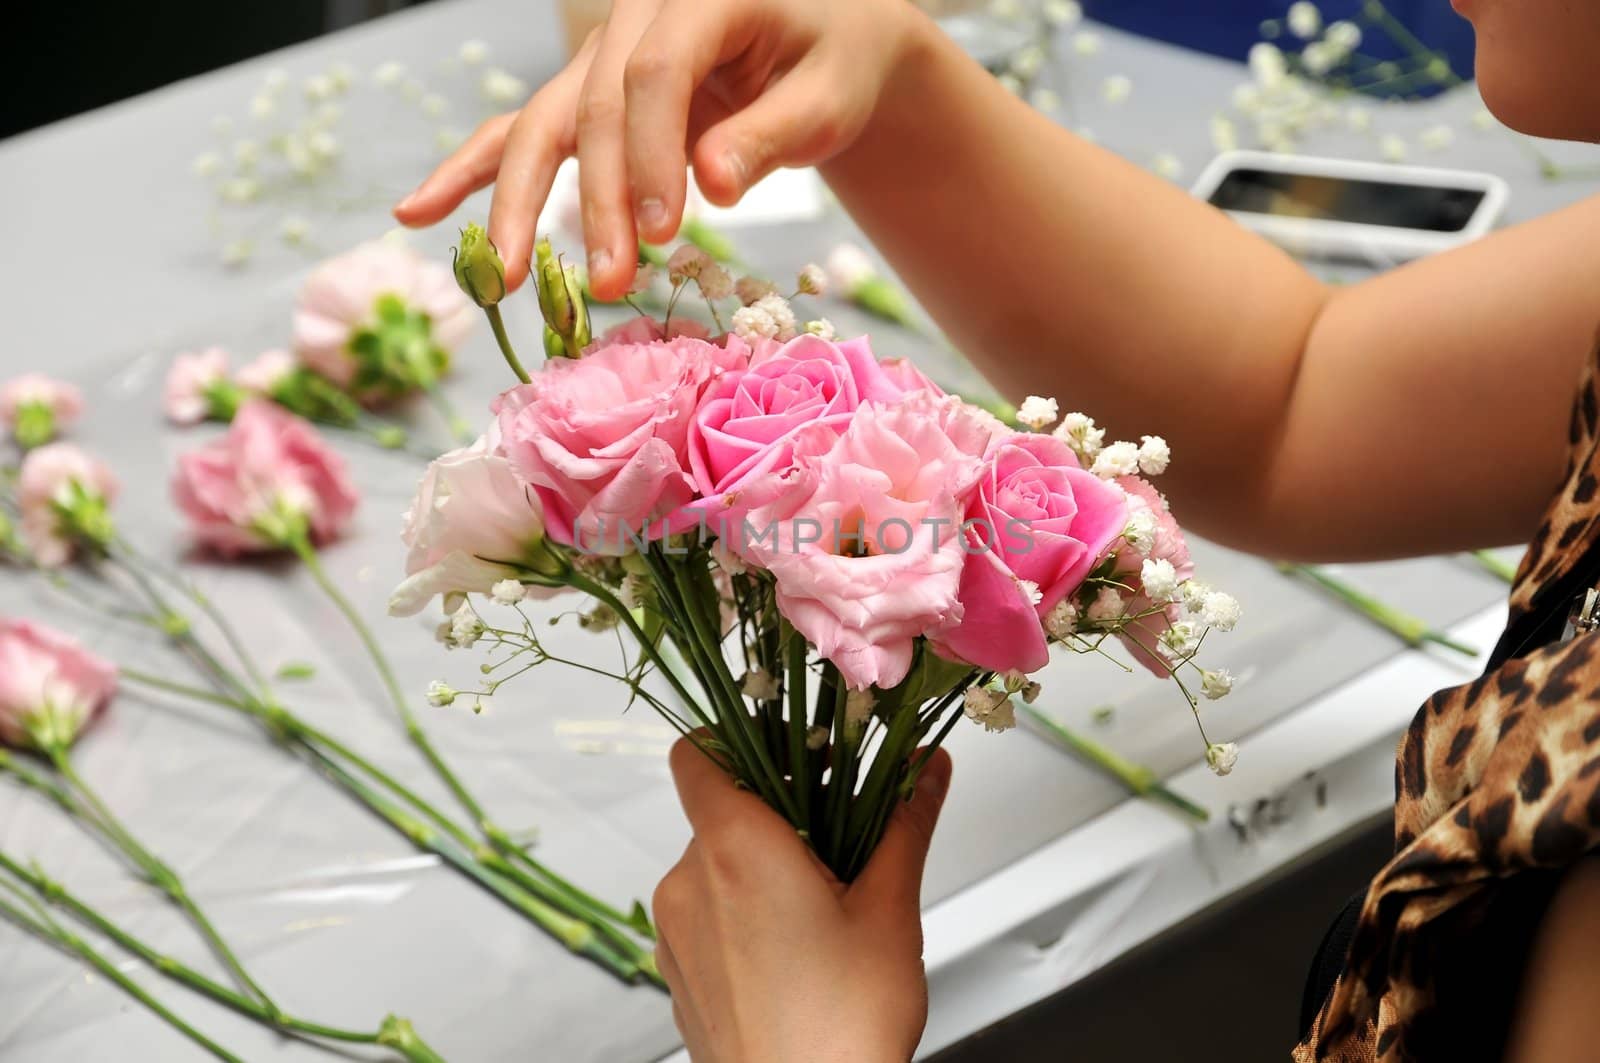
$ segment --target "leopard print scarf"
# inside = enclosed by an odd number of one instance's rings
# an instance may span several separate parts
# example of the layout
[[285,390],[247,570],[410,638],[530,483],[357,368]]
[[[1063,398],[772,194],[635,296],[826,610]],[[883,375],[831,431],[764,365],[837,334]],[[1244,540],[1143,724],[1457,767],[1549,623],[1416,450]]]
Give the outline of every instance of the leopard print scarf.
[[1528,629],[1548,632],[1551,616],[1563,617],[1574,594],[1585,590],[1573,570],[1600,538],[1600,376],[1591,357],[1578,392],[1570,427],[1572,449],[1564,488],[1548,509],[1514,582],[1507,634],[1485,674],[1468,684],[1441,691],[1424,703],[1399,746],[1396,769],[1395,856],[1370,883],[1344,967],[1305,1039],[1293,1052],[1296,1063],[1406,1063],[1429,1058],[1426,1047],[1439,1016],[1433,986],[1446,943],[1468,932],[1506,878],[1528,869],[1561,869],[1600,845],[1600,632],[1545,643],[1523,656],[1515,656],[1537,642]]

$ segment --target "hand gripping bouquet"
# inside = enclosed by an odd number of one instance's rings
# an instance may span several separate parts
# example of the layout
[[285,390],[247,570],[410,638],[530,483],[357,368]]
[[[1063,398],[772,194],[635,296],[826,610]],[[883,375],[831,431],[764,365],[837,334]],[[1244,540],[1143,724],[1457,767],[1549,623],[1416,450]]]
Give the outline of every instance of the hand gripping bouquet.
[[[843,881],[853,879],[871,854],[896,802],[910,796],[927,757],[963,716],[994,732],[1014,725],[1013,697],[1032,702],[1053,647],[1099,657],[1111,638],[1156,675],[1173,678],[1199,720],[1197,695],[1224,695],[1232,678],[1193,663],[1206,631],[1234,626],[1238,604],[1196,582],[1183,535],[1148,476],[1163,472],[1170,457],[1160,438],[1107,444],[1090,419],[1072,413],[1050,434],[1055,402],[1032,398],[1018,412],[1022,431],[939,389],[906,363],[877,361],[864,338],[836,342],[826,321],[798,327],[790,304],[765,283],[732,279],[701,253],[686,248],[671,259],[665,321],[641,317],[591,342],[580,277],[542,244],[535,272],[550,358],[529,375],[497,328],[509,364],[526,380],[497,398],[493,420],[477,443],[442,457],[426,472],[407,524],[408,576],[393,595],[392,612],[411,615],[440,595],[448,612],[439,637],[450,647],[492,647],[481,688],[461,692],[439,681],[429,691],[435,705],[491,695],[509,676],[555,660],[522,610],[525,597],[575,591],[592,600],[580,619],[587,628],[626,630],[621,665],[560,661],[614,677],[787,819]],[[477,303],[492,306],[503,294],[499,260],[479,229],[469,226],[455,260],[458,279]],[[732,329],[719,335],[673,315],[681,296],[697,287],[717,329],[730,303]],[[1204,739],[1207,760],[1219,773],[1232,769],[1233,747]]]

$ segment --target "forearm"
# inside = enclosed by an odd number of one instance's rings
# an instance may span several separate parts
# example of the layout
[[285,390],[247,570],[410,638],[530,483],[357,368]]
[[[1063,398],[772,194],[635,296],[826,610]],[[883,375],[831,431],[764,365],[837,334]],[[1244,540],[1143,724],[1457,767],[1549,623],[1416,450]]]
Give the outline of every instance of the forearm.
[[1306,337],[1330,292],[1286,255],[1168,183],[1069,133],[1016,98],[935,32],[914,35],[916,51],[855,146],[823,168],[830,186],[950,337],[1009,398],[1043,394],[1095,415],[1113,436],[1165,435],[1180,458],[1162,486],[1184,504],[1187,521],[1216,530],[1233,508],[1231,496],[1262,475],[1263,444],[1279,435]]

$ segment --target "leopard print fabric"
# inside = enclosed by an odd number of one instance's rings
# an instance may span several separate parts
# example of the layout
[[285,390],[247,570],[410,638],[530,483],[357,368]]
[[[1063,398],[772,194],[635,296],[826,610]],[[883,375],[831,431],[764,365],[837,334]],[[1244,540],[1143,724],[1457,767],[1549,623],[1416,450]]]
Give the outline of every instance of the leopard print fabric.
[[[1600,631],[1548,644],[1500,664],[1469,684],[1441,691],[1423,705],[1400,744],[1396,768],[1395,855],[1368,888],[1343,971],[1293,1058],[1299,1063],[1414,1063],[1437,1058],[1429,1049],[1441,1019],[1432,988],[1447,943],[1471,932],[1503,879],[1530,868],[1561,869],[1600,845]],[[1572,448],[1564,488],[1552,502],[1519,569],[1511,595],[1508,634],[1556,608],[1565,613],[1571,588],[1556,585],[1594,545],[1600,526],[1600,376],[1591,357],[1575,402],[1570,429]]]

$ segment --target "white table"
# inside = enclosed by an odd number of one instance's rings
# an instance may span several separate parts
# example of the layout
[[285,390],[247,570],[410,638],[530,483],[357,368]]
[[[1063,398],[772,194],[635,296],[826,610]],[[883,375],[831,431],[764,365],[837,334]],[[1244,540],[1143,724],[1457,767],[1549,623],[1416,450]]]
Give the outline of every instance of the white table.
[[[951,741],[959,771],[928,869],[926,896],[932,1016],[923,1050],[932,1051],[1069,983],[1190,914],[1298,858],[1389,801],[1393,742],[1423,695],[1471,675],[1471,664],[1399,650],[1389,637],[1259,562],[1200,543],[1203,570],[1245,601],[1246,621],[1215,657],[1244,677],[1235,696],[1208,711],[1216,733],[1241,740],[1241,767],[1225,781],[1205,773],[1187,710],[1173,690],[1104,669],[1058,667],[1046,680],[1045,708],[1160,772],[1215,814],[1207,828],[1187,829],[1024,732],[997,737],[960,727]],[[677,1043],[664,995],[617,985],[425,858],[254,733],[204,711],[126,696],[79,750],[83,767],[152,846],[175,863],[259,976],[291,1009],[355,1026],[399,1010],[451,1060],[648,1061],[673,1053]],[[162,488],[173,455],[202,437],[160,426],[155,395],[172,352],[219,342],[244,355],[283,341],[293,291],[309,262],[269,244],[245,271],[220,271],[189,161],[216,141],[208,126],[215,113],[242,114],[265,69],[281,65],[299,80],[343,59],[364,75],[391,58],[469,101],[439,64],[468,36],[492,41],[496,61],[535,83],[555,70],[559,36],[550,4],[451,0],[191,81],[0,144],[0,227],[11,248],[0,267],[10,341],[0,363],[6,372],[44,365],[85,384],[97,414],[76,435],[114,460],[127,485],[120,518],[137,538],[176,557],[181,540]],[[614,899],[646,896],[686,839],[663,764],[664,730],[639,709],[620,719],[618,692],[549,666],[486,714],[430,713],[435,738],[509,825],[539,824],[545,859]],[[299,689],[298,708],[424,788],[429,785],[382,705],[363,657],[302,575],[289,566],[198,566],[192,571],[273,660],[311,660],[319,677]],[[1170,151],[1194,174],[1211,155],[1206,122],[1244,75],[1240,66],[1107,32],[1102,55],[1071,61],[1075,121],[1140,162]],[[179,1061],[198,1053],[110,987],[8,927],[0,925],[0,1059],[41,1063],[105,1059]],[[0,781],[0,846],[29,856],[146,935],[201,965],[207,961],[179,919],[47,808]],[[367,207],[312,216],[317,244],[329,252],[384,231],[383,203],[419,178],[433,157],[428,124],[381,111],[358,122],[354,100],[344,136],[349,187],[374,190]],[[408,458],[349,447],[366,499],[357,531],[328,553],[329,563],[376,621],[401,564],[395,524],[419,469]],[[1452,558],[1350,568],[1348,576],[1488,649],[1504,588],[1469,564]],[[1471,93],[1383,114],[1385,129],[1417,130],[1448,116],[1463,133],[1440,163],[1497,170],[1513,182],[1512,218],[1526,218],[1583,195],[1584,186],[1543,184],[1504,136],[1467,132]],[[250,1059],[315,1059],[319,1050],[280,1039],[130,968],[204,1028]],[[0,609],[39,614],[78,631],[121,660],[151,656],[148,642],[56,603],[20,576],[3,576]],[[778,276],[822,255],[850,226],[835,218],[737,233],[741,246]],[[381,628],[410,690],[471,667],[431,645],[431,617]],[[486,331],[471,342],[451,392],[472,411],[507,383]],[[959,384],[963,372],[912,336],[873,326],[879,354],[912,354]],[[1117,108],[1100,102],[1099,81],[1118,72],[1134,78],[1133,97]],[[1372,152],[1351,134],[1327,133],[1309,149]],[[1227,812],[1274,808],[1241,837]],[[429,253],[445,255],[454,233],[448,226],[418,239]],[[531,302],[514,302],[512,331],[534,336]],[[870,324],[836,304],[825,311],[847,333]],[[1091,708],[1116,704],[1110,723],[1090,723]],[[580,653],[605,652],[586,636],[568,635]],[[460,218],[482,218],[487,200],[477,196]]]

